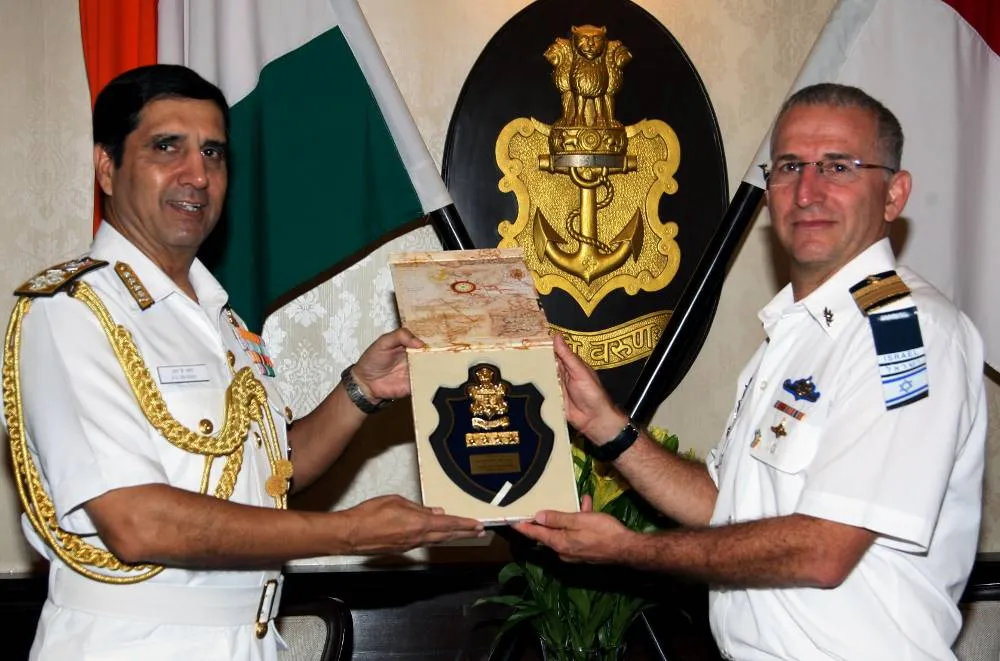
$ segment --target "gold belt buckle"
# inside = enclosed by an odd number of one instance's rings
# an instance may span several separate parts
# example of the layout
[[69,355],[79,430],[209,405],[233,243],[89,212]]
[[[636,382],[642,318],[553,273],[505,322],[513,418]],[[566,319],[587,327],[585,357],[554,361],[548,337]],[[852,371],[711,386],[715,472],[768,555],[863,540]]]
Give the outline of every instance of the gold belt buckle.
[[[267,635],[270,616],[270,612],[273,606],[273,600],[277,590],[277,579],[270,579],[264,585],[262,589],[260,602],[258,608],[255,629],[255,633],[258,639],[262,639]],[[265,613],[265,603],[268,607]]]

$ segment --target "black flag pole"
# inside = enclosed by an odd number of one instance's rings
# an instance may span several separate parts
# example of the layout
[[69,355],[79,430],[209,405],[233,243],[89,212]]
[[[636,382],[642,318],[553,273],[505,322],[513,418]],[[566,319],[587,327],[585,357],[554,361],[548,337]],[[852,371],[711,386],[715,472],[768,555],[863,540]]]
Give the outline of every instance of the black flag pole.
[[474,248],[473,242],[454,204],[451,204],[433,211],[429,215],[433,226],[445,250],[465,250]]
[[713,314],[726,272],[739,245],[755,214],[764,193],[762,189],[742,181],[727,209],[724,219],[699,263],[691,280],[678,301],[664,331],[646,362],[628,398],[626,408],[631,418],[645,425],[649,422],[656,409],[683,379],[697,350],[685,361],[684,352],[694,343],[701,344],[705,338],[698,333],[706,326],[699,322],[702,314]]

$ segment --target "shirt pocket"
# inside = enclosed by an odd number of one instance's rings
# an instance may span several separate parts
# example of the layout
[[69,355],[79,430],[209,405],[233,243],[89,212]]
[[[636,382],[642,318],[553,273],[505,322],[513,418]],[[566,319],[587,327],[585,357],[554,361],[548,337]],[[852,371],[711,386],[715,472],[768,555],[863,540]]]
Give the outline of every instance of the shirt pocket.
[[822,430],[821,411],[815,410],[805,411],[779,399],[764,420],[750,446],[750,454],[756,459],[784,473],[795,474],[802,472],[810,465],[816,454]]
[[162,391],[163,398],[171,417],[188,429],[204,435],[210,436],[218,434],[225,420],[226,414],[226,390],[216,385],[208,385],[204,387],[192,388],[174,388],[164,387]]

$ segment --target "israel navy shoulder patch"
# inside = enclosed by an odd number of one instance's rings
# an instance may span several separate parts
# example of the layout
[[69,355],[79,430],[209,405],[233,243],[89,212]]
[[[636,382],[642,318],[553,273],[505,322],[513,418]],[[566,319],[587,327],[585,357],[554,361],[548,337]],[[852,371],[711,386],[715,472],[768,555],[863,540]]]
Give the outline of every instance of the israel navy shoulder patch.
[[895,271],[887,271],[869,276],[852,286],[850,292],[860,310],[869,320],[876,350],[885,403],[887,410],[898,408],[927,397],[929,393],[926,359],[916,306],[911,306],[900,310],[881,312],[875,311],[891,303],[900,300],[910,295],[910,290]]
[[14,295],[32,297],[53,296],[77,278],[89,271],[97,269],[107,265],[107,261],[93,259],[85,256],[47,268],[34,276],[15,290]]
[[923,344],[916,307],[912,306],[901,310],[870,314],[868,316],[876,350],[885,403],[887,410],[896,409],[929,396],[929,388],[925,350]]

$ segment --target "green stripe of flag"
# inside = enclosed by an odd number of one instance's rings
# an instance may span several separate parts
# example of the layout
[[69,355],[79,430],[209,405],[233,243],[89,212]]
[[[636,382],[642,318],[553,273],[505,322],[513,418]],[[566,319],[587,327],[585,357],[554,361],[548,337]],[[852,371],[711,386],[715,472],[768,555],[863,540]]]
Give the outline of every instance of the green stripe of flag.
[[256,88],[231,109],[230,185],[225,217],[212,238],[206,261],[229,292],[232,306],[258,331],[262,326],[267,304],[399,227],[423,215],[421,205],[374,98],[339,28],[334,28],[264,66]]

